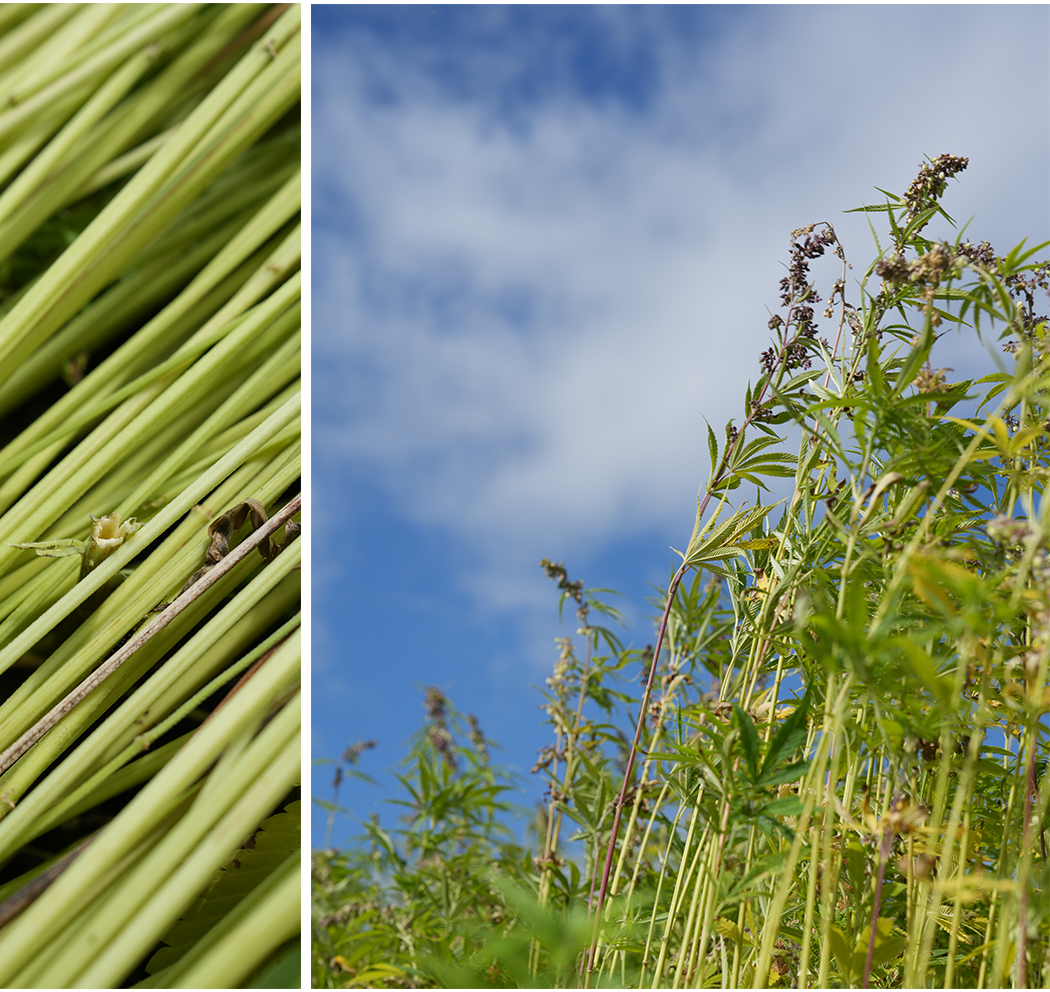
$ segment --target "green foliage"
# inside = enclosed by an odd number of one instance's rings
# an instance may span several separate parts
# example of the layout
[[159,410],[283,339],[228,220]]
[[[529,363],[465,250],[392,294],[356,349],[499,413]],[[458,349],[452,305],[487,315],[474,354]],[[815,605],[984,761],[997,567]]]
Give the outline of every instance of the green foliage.
[[[328,982],[338,982],[342,974],[354,975],[359,982],[371,982],[387,976],[397,984],[411,983],[434,969],[470,969],[488,940],[512,924],[497,878],[521,878],[524,850],[512,840],[498,816],[510,810],[503,796],[512,788],[508,778],[490,764],[488,745],[478,724],[453,710],[442,693],[432,687],[426,696],[427,722],[414,739],[398,776],[408,798],[397,802],[404,809],[404,826],[387,831],[375,817],[366,826],[366,835],[348,852],[318,852],[314,858],[315,898],[312,911],[319,932],[327,935],[314,947],[315,985],[329,987],[316,972],[322,959]],[[348,764],[355,761],[361,749],[351,748],[345,756]]]
[[[708,426],[711,470],[681,564],[658,602],[656,646],[638,653],[588,623],[597,598],[545,559],[547,573],[576,604],[583,649],[567,638],[543,693],[553,738],[533,770],[549,787],[528,854],[496,835],[495,791],[456,789],[433,755],[403,776],[413,820],[396,842],[373,821],[370,850],[315,853],[314,982],[332,987],[399,985],[694,987],[1045,987],[1050,984],[1050,747],[1050,505],[1042,498],[1050,470],[1050,338],[1039,308],[1050,285],[1050,264],[1023,245],[1000,257],[988,245],[928,240],[922,233],[932,221],[951,222],[938,201],[967,160],[943,155],[924,165],[907,192],[865,210],[889,232],[857,286],[848,286],[846,254],[830,224],[810,225],[791,233],[791,258],[758,380],[747,388],[741,425],[727,424],[724,441]],[[948,382],[953,332],[995,336],[1014,365],[975,379]],[[728,505],[744,481],[784,496],[777,504]],[[444,873],[457,855],[456,904],[436,900],[451,884],[431,866],[438,837]],[[824,299],[809,264],[829,253],[838,261]],[[795,425],[801,438],[797,453],[784,451],[779,425]],[[830,342],[816,331],[819,304],[835,338]],[[591,922],[582,947],[576,918],[582,911]]]

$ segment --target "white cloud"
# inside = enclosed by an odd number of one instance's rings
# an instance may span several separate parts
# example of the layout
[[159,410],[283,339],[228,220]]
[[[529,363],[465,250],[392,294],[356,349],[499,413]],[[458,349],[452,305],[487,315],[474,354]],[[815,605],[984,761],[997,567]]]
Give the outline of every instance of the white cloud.
[[502,602],[521,592],[493,582],[495,556],[534,557],[534,547],[571,549],[673,522],[688,533],[691,501],[707,470],[705,414],[720,434],[727,418],[740,416],[745,381],[756,376],[791,228],[830,219],[845,242],[858,278],[872,253],[864,220],[838,211],[878,197],[873,185],[902,191],[924,154],[969,154],[972,165],[945,198],[960,220],[977,211],[973,234],[1003,244],[1046,233],[1047,109],[1043,8],[843,7],[761,7],[741,16],[716,49],[668,34],[661,63],[663,84],[644,117],[613,102],[547,96],[506,123],[488,90],[453,98],[425,72],[387,52],[319,47],[314,56],[315,282],[315,436],[347,469],[374,479],[408,518],[450,530],[475,547],[481,560],[481,594]]

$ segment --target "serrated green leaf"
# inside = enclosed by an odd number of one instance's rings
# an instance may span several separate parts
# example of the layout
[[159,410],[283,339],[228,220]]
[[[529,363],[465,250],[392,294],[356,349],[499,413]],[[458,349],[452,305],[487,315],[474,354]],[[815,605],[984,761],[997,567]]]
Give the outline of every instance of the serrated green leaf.
[[736,472],[733,477],[735,482],[745,481],[750,483],[762,490],[769,492],[769,487],[764,483],[760,477],[747,472]]
[[781,867],[787,858],[788,851],[783,850],[758,859],[751,865],[743,876],[729,886],[727,893],[732,899],[741,896],[757,880],[763,876],[776,871]]
[[[1028,238],[1024,238],[1009,254],[1007,257],[1008,262],[1011,267],[1021,266],[1026,260],[1038,252],[1050,245],[1050,241],[1041,243],[1029,249],[1022,254],[1018,255]],[[1035,266],[1025,266],[1025,270],[1031,270]]]
[[783,453],[765,453],[757,456],[738,468],[738,470],[759,471],[767,471],[774,470],[782,466],[789,466],[793,475],[797,461],[795,456]]
[[774,548],[779,546],[780,542],[780,538],[776,536],[770,536],[757,539],[742,541],[738,543],[738,547],[743,550],[757,550]]
[[811,690],[807,690],[801,701],[797,704],[794,710],[778,727],[771,740],[759,776],[764,776],[774,768],[783,759],[789,757],[803,742],[807,736],[808,712],[811,700]]
[[778,395],[786,395],[818,378],[824,371],[820,369],[815,369],[804,372],[793,378],[781,387]]
[[977,408],[977,412],[993,399],[1009,388],[1013,381],[1013,377],[1010,376],[1005,379],[1007,380],[992,387],[985,396]]
[[799,779],[808,769],[811,762],[807,760],[797,762],[780,769],[773,769],[769,773],[760,775],[755,784],[761,788],[769,788]]
[[930,655],[919,645],[906,637],[895,637],[891,641],[901,649],[907,663],[907,668],[920,685],[930,690],[942,705],[949,705],[952,697],[953,685],[951,678],[939,676],[937,667]]
[[756,728],[752,719],[748,713],[741,708],[737,702],[733,700],[732,707],[740,733],[741,748],[750,774],[750,779],[753,783],[758,776],[759,740]]
[[762,814],[770,817],[789,816],[799,816],[804,812],[806,804],[797,796],[788,796],[773,800],[758,811]]
[[184,915],[162,936],[162,942],[167,945],[156,952],[146,965],[147,974],[152,974],[174,964],[257,886],[284,862],[287,857],[301,847],[301,830],[300,800],[287,805],[284,810],[266,819],[242,848],[217,871],[209,886]]
[[262,989],[283,988],[300,989],[302,952],[300,939],[297,937],[276,950],[246,983],[246,988],[258,988]]

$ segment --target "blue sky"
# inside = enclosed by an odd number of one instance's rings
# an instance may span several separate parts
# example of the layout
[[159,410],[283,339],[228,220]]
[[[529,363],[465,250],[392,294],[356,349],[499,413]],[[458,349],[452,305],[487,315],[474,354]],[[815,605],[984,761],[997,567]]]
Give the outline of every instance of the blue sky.
[[[821,219],[833,223],[859,279],[874,251],[865,220],[842,210],[881,199],[874,186],[902,193],[926,155],[965,154],[971,163],[942,201],[974,242],[987,239],[999,250],[1050,239],[1050,90],[1046,60],[1050,21],[1048,6],[312,6],[313,400],[313,755],[334,758],[357,739],[379,740],[360,767],[378,778],[395,764],[422,717],[422,688],[436,684],[504,746],[497,759],[525,773],[547,739],[536,693],[557,657],[554,638],[573,633],[571,610],[559,627],[556,591],[537,564],[541,556],[565,562],[571,577],[622,592],[630,642],[652,642],[650,584],[664,584],[692,528],[697,490],[707,478],[706,417],[718,432],[741,410],[746,382],[756,378],[792,230]],[[938,361],[961,378],[991,362],[977,341],[951,335]],[[342,802],[363,818],[384,793],[344,787]],[[314,794],[329,797],[330,769],[314,774]],[[332,835],[338,846],[357,828],[343,818]]]

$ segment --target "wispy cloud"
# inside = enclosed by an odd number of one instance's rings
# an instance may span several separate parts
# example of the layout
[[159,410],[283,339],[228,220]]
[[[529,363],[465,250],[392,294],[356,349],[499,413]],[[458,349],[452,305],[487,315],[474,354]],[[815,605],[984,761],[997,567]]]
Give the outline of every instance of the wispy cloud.
[[[837,211],[879,198],[872,186],[903,190],[925,154],[969,154],[972,166],[945,201],[962,220],[977,212],[973,235],[1001,244],[1046,234],[1048,146],[1045,47],[1049,14],[1039,7],[842,7],[759,7],[720,17],[716,43],[702,34],[708,21],[667,23],[659,14],[631,8],[595,11],[595,23],[622,55],[657,57],[645,91],[591,92],[577,78],[566,42],[538,32],[500,49],[462,47],[451,57],[417,38],[383,47],[364,34],[314,35],[315,437],[326,450],[318,469],[370,479],[408,519],[449,530],[476,550],[480,571],[479,594],[499,603],[521,591],[493,580],[495,554],[533,562],[537,548],[572,549],[675,522],[688,533],[691,500],[706,471],[705,414],[718,430],[739,411],[744,383],[755,377],[791,229],[819,219],[835,223],[859,277],[873,250],[865,222]],[[498,36],[505,11],[473,7]]]

